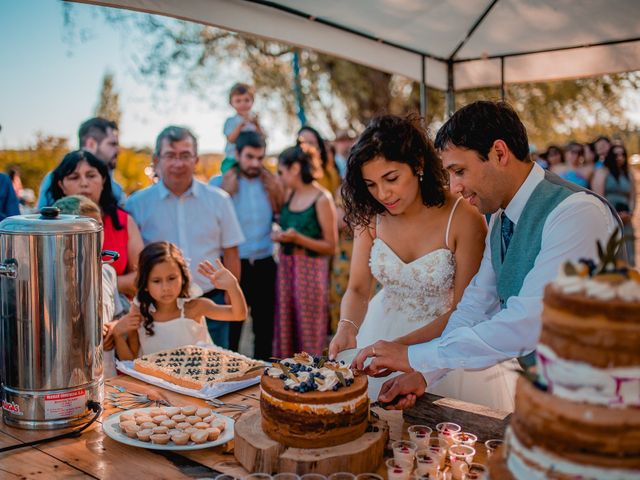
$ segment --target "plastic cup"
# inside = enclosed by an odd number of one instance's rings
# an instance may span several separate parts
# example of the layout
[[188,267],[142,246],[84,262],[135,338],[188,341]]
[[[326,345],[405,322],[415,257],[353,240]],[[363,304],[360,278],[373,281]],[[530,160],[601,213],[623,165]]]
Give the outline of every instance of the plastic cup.
[[347,472],[335,472],[337,473],[333,473],[328,476],[328,480],[355,480],[356,476],[354,474]]
[[385,463],[387,470],[387,474],[388,480],[407,480],[410,478],[413,468],[413,463],[406,460],[398,460],[394,459],[388,459]]
[[479,463],[471,463],[469,466],[468,472],[463,478],[463,480],[488,480],[488,469],[486,466]]
[[215,477],[214,480],[238,480],[238,478],[232,475],[222,473]]
[[416,453],[417,474],[423,476],[429,475],[431,479],[432,478],[438,478],[438,473],[440,470],[440,458],[432,455],[428,449],[419,449]]
[[413,425],[408,428],[409,437],[411,441],[415,443],[420,448],[426,448],[428,445],[432,431],[430,427],[423,425]]
[[377,474],[373,473],[361,473],[356,476],[356,480],[384,480],[383,477]]
[[327,480],[327,477],[324,475],[316,473],[307,473],[301,476],[300,475],[300,480]]
[[296,474],[295,473],[283,472],[284,473],[279,473],[275,475],[272,476],[273,480],[299,480],[300,477]]
[[452,475],[454,480],[462,480],[464,475],[468,473],[470,465],[476,452],[474,448],[466,445],[454,445],[449,448],[449,452],[448,452]]
[[453,443],[458,444],[467,445],[474,448],[477,441],[477,436],[471,433],[465,432],[459,432],[452,435]]
[[504,443],[504,441],[500,439],[490,439],[485,442],[485,446],[487,451],[487,457],[489,457],[494,453],[496,449]]
[[253,473],[243,477],[243,480],[271,480],[272,478],[273,477],[269,474],[263,473]]
[[413,462],[415,457],[415,453],[417,449],[417,446],[414,442],[401,440],[393,443],[392,447],[394,455],[394,459],[399,460],[397,461],[404,460],[410,462],[413,466]]
[[444,440],[439,439],[441,438],[432,438],[429,442],[429,446],[427,447],[428,455],[434,458],[438,459],[440,470],[444,469],[445,465],[448,448],[448,443]]
[[456,433],[461,432],[461,428],[460,425],[450,422],[445,422],[437,424],[436,429],[438,432],[438,437],[446,442],[450,445],[454,444],[453,443],[452,435]]

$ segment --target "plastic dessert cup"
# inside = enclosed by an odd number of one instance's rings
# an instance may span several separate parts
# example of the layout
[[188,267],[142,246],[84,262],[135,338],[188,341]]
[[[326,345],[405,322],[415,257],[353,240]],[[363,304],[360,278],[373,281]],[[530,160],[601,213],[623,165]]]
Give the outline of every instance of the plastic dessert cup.
[[445,422],[437,424],[436,429],[438,432],[438,437],[443,440],[447,442],[449,445],[453,445],[453,440],[452,436],[456,433],[461,432],[461,428],[460,425],[450,422]]
[[496,449],[504,443],[504,441],[500,439],[490,439],[485,442],[485,446],[487,451],[487,457],[489,457],[494,453]]
[[409,462],[405,460],[388,459],[385,463],[387,470],[387,474],[388,480],[408,480],[410,477],[413,470],[413,462]]
[[449,448],[449,458],[452,474],[454,480],[462,480],[464,475],[468,473],[470,465],[476,452],[474,448],[466,445],[454,445]]
[[427,447],[429,442],[432,431],[430,427],[423,425],[413,425],[408,428],[409,437],[411,441],[415,443],[419,448],[423,448]]
[[465,432],[459,432],[452,435],[453,443],[457,445],[458,444],[467,445],[474,448],[477,441],[477,436],[471,433]]
[[403,460],[410,462],[412,465],[415,457],[415,453],[417,449],[417,446],[414,442],[401,440],[393,443],[392,447],[394,455],[394,459],[398,461]]
[[419,475],[424,476],[428,475],[432,478],[438,478],[438,474],[440,470],[440,458],[435,456],[430,455],[430,451],[427,449],[421,449],[416,452],[416,458],[417,466],[416,473]]

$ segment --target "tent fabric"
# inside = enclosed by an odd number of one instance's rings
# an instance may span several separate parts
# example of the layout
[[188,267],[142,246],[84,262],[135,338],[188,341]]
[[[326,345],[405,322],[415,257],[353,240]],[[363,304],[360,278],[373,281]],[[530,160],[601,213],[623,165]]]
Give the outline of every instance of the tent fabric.
[[402,75],[441,90],[448,88],[448,69],[451,64],[453,87],[457,90],[500,85],[503,79],[506,84],[566,79],[629,71],[640,70],[640,1],[626,0],[302,0],[76,0],[81,2],[164,15],[309,48],[388,72]]

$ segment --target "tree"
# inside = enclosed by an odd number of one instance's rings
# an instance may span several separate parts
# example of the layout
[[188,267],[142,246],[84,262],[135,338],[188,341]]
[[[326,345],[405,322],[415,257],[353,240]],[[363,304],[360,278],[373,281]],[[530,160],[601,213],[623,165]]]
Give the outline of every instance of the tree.
[[119,125],[121,117],[121,112],[119,104],[119,93],[115,90],[114,81],[114,76],[111,72],[106,72],[103,77],[98,103],[95,110],[95,115],[113,121]]
[[[296,124],[291,58],[295,47],[198,24],[156,16],[135,14],[119,10],[103,9],[104,16],[114,27],[122,29],[130,40],[141,46],[142,56],[136,58],[140,73],[152,86],[163,89],[168,81],[178,79],[184,87],[199,93],[205,99],[210,99],[221,71],[241,71],[244,79],[254,83],[260,100],[257,107],[283,112],[291,130]],[[528,128],[532,142],[541,147],[552,141],[559,142],[583,135],[586,126],[596,132],[612,130],[622,131],[622,137],[636,130],[626,119],[622,100],[627,90],[640,87],[640,76],[637,72],[576,80],[516,85],[509,86],[507,98],[521,115]],[[419,109],[419,85],[411,80],[309,50],[299,49],[305,109],[312,121],[328,125],[333,130],[347,127],[360,131],[372,116],[384,112],[401,114]],[[428,89],[428,110],[427,124],[436,127],[444,120],[444,93]],[[481,98],[499,99],[499,89],[479,89],[457,93],[457,105]],[[65,20],[67,27],[73,29],[72,5],[66,3]],[[584,142],[592,137],[580,137]]]
[[55,167],[69,150],[68,139],[60,137],[46,136],[38,134],[34,145],[22,150],[0,150],[0,170],[4,171],[11,166],[19,166],[21,179],[24,187],[33,189],[37,195],[39,185],[45,173]]

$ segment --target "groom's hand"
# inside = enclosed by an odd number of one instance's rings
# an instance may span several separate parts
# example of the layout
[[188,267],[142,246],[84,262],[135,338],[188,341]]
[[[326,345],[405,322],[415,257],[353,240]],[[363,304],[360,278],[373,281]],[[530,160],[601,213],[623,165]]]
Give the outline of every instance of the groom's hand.
[[413,372],[400,375],[389,380],[382,385],[378,400],[382,404],[388,404],[384,409],[394,409],[399,410],[409,408],[413,406],[418,398],[424,394],[427,387],[426,381],[420,372],[413,371]]
[[[379,341],[371,345],[362,349],[355,358],[351,366],[356,369],[361,370],[372,376],[384,376],[396,371],[410,372],[413,370],[409,364],[408,355],[408,346],[397,342]],[[374,359],[365,368],[365,360],[370,357]]]

